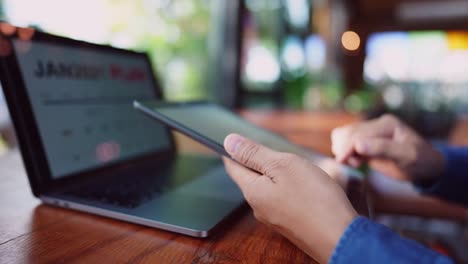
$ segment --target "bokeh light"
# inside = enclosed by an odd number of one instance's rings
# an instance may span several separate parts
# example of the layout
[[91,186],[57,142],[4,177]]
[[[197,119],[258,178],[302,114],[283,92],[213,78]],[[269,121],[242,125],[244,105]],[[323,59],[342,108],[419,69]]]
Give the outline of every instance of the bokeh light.
[[352,31],[347,31],[343,33],[341,40],[343,46],[346,50],[351,51],[355,51],[359,49],[361,41],[359,36],[356,32]]
[[264,83],[273,83],[277,81],[280,77],[281,72],[279,63],[276,58],[276,57],[272,51],[264,46],[260,45],[256,45],[248,51],[246,68],[246,75],[249,80],[253,82]]
[[282,55],[282,61],[286,70],[291,73],[303,70],[306,63],[305,52],[303,45],[300,39],[294,36],[291,36],[286,39],[283,50]]
[[307,38],[305,45],[306,54],[307,58],[307,62],[310,72],[318,72],[322,70],[325,66],[326,60],[326,45],[324,39],[317,35],[312,35]]

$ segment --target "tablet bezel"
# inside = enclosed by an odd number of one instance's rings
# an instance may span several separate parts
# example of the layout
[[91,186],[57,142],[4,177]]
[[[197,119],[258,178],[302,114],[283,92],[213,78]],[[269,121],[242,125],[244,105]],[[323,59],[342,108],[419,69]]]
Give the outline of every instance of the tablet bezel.
[[0,32],[0,44],[10,49],[9,54],[0,54],[0,78],[9,110],[16,133],[20,149],[33,194],[38,197],[45,193],[60,189],[73,182],[94,178],[117,171],[123,168],[149,162],[171,159],[176,155],[176,147],[173,134],[165,128],[169,142],[167,149],[159,150],[139,155],[126,160],[116,162],[97,168],[90,168],[66,175],[62,175],[58,178],[53,178],[46,155],[44,146],[39,133],[36,119],[33,113],[32,107],[12,44],[12,40],[21,39],[19,33],[23,30],[28,30],[34,34],[29,41],[37,41],[109,52],[139,56],[145,60],[148,68],[151,72],[151,82],[153,83],[155,100],[162,99],[162,91],[158,81],[154,75],[154,71],[147,55],[143,53],[115,48],[110,46],[100,45],[44,33],[31,28],[24,28],[16,27],[16,33],[8,36]]
[[157,107],[180,107],[196,105],[207,105],[211,103],[204,101],[178,102],[167,102],[145,101],[144,102],[135,100],[133,104],[134,108],[135,108],[150,117],[158,120],[169,127],[199,142],[208,147],[220,155],[233,159],[226,151],[223,145],[222,145],[208,137],[195,131],[180,123],[150,108],[147,104],[149,103]]

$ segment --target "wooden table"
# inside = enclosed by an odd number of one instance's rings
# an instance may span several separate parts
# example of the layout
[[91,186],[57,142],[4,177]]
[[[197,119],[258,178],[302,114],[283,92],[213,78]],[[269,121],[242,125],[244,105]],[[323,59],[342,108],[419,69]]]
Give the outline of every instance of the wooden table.
[[[14,151],[0,159],[0,263],[177,263],[314,263],[310,258],[285,239],[254,219],[253,215],[249,209],[228,221],[227,227],[206,239],[198,239],[83,213],[42,205],[30,192],[24,169],[18,151]],[[246,118],[260,125],[274,130],[285,135],[293,141],[324,153],[329,154],[330,145],[329,132],[335,126],[355,121],[358,117],[339,113],[326,114],[287,112],[242,112]],[[463,217],[464,210],[439,202],[435,202],[445,210],[447,205],[451,213],[447,217]],[[179,137],[179,143],[184,151],[192,151],[188,139]]]

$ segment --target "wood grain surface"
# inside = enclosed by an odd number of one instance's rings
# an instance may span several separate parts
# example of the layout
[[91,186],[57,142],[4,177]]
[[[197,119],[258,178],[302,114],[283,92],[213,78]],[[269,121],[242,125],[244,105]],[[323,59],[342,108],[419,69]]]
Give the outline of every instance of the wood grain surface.
[[[230,218],[227,223],[212,236],[205,239],[199,239],[88,214],[43,205],[32,196],[18,151],[13,151],[0,159],[0,263],[263,263],[314,263],[314,261],[281,236],[255,220],[249,208]],[[255,123],[284,135],[295,142],[327,154],[331,153],[329,134],[333,127],[355,121],[358,117],[340,113],[319,113],[264,111],[243,111],[242,115]],[[178,135],[178,145],[186,152],[208,151],[188,139]],[[462,217],[464,210],[454,206],[452,217]],[[445,210],[450,205],[440,204]]]

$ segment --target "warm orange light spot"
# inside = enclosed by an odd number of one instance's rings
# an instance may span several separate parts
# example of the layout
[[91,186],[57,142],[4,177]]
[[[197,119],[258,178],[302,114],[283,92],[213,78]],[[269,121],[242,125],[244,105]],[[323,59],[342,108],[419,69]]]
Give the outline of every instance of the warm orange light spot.
[[9,36],[13,35],[16,31],[16,27],[10,24],[5,22],[1,22],[0,25],[0,29],[1,33],[5,35],[5,36]]
[[358,34],[356,32],[352,31],[347,31],[343,33],[341,40],[343,46],[346,50],[351,51],[356,51],[360,46],[360,38]]

